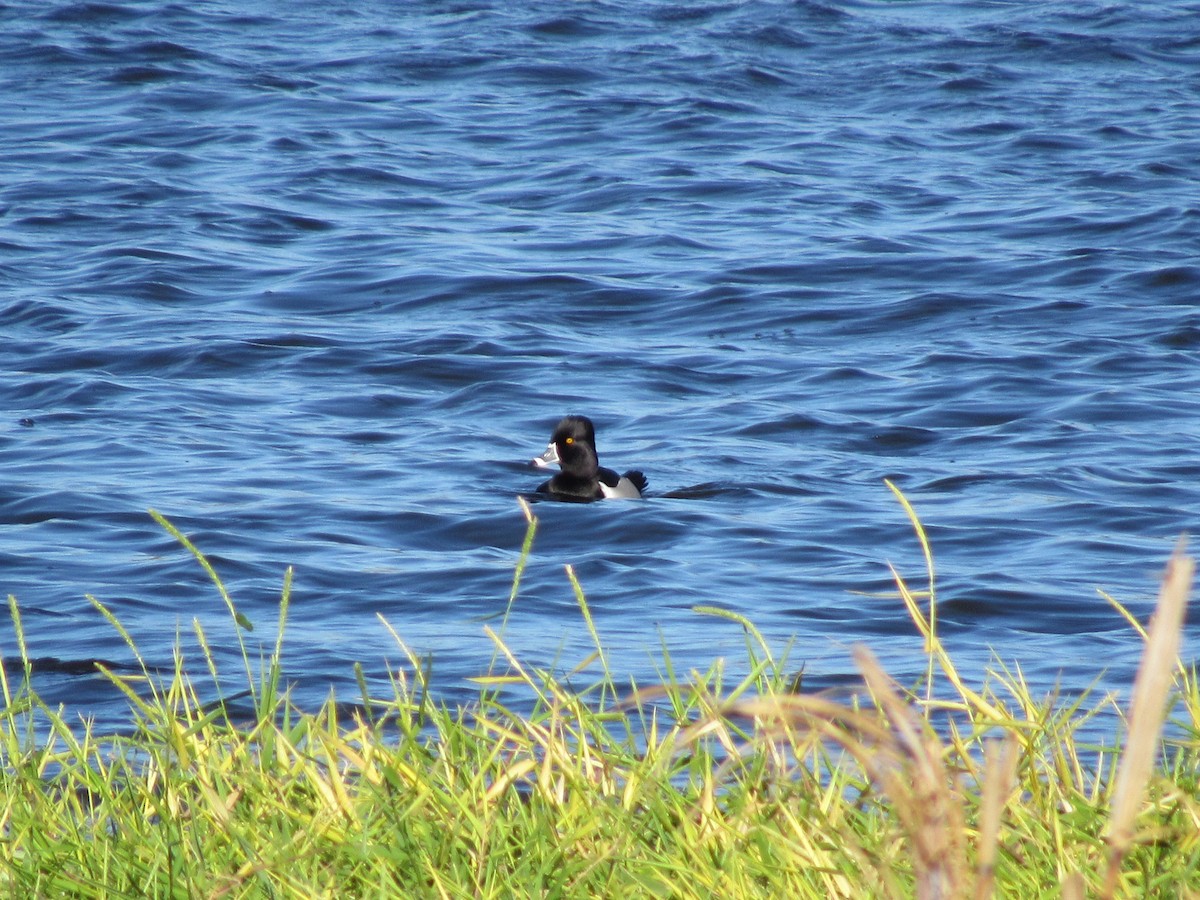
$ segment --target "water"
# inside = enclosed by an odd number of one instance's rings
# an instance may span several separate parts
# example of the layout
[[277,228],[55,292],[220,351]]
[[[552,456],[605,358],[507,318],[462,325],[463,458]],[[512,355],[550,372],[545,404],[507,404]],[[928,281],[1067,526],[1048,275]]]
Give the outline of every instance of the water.
[[432,662],[437,684],[453,698],[493,653],[482,627],[503,610],[525,525],[514,498],[543,477],[528,467],[562,413],[593,416],[605,465],[646,470],[653,494],[646,503],[537,504],[542,526],[506,639],[527,664],[574,666],[591,646],[561,566],[574,564],[618,672],[651,681],[664,643],[680,670],[743,659],[740,629],[690,609],[713,604],[746,615],[820,687],[852,677],[848,647],[866,641],[901,678],[920,672],[919,642],[892,588],[887,561],[922,587],[920,547],[882,479],[894,479],[921,513],[937,557],[943,631],[962,671],[975,683],[993,656],[1019,664],[1036,690],[1126,687],[1141,646],[1096,588],[1148,615],[1163,562],[1200,507],[1200,15],[1200,3],[495,3],[0,3],[0,589],[18,597],[32,656],[55,658],[38,681],[47,696],[106,721],[123,722],[127,701],[74,665],[97,657],[128,665],[133,656],[85,596],[111,607],[152,665],[168,665],[177,639],[201,672],[191,622],[200,622],[226,671],[237,672],[237,638],[205,573],[145,512],[162,510],[208,554],[256,630],[246,640],[271,645],[283,570],[296,567],[284,662],[302,705],[351,695],[355,660],[378,689],[403,657],[379,617]]

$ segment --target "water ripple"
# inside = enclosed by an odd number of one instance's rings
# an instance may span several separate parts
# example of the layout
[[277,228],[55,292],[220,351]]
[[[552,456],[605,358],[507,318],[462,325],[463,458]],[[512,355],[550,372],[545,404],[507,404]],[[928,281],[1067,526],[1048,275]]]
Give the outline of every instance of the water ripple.
[[576,566],[617,665],[644,680],[662,640],[686,668],[742,653],[741,633],[689,610],[710,603],[750,616],[777,645],[791,639],[814,684],[845,684],[849,645],[868,640],[901,678],[922,666],[885,560],[919,582],[924,560],[883,477],[909,492],[937,552],[946,639],[968,672],[997,656],[1019,660],[1035,685],[1089,684],[1103,658],[1114,686],[1127,680],[1141,645],[1095,592],[1099,586],[1146,614],[1163,557],[1200,508],[1193,448],[1200,433],[1196,138],[1194,3],[1136,8],[1107,4],[877,4],[412,4],[390,10],[169,5],[154,13],[128,2],[21,3],[0,5],[5,177],[0,187],[0,462],[0,559],[49,692],[109,715],[125,703],[86,674],[89,659],[129,662],[85,594],[108,602],[158,666],[197,616],[228,663],[237,645],[207,576],[144,512],[161,508],[206,550],[262,636],[272,625],[284,567],[297,567],[288,670],[303,701],[352,684],[353,660],[382,688],[395,647],[377,615],[434,662],[450,694],[491,657],[481,626],[502,613],[524,524],[514,501],[545,477],[527,466],[562,413],[586,412],[599,422],[603,462],[650,474],[645,504],[536,504],[541,526],[507,638],[533,664],[573,663],[591,650],[561,566]]

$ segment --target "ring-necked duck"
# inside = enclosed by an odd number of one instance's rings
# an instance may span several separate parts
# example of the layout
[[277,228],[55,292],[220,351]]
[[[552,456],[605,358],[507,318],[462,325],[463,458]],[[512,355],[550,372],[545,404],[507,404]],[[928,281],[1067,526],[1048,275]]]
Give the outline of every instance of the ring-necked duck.
[[537,491],[561,499],[584,501],[611,498],[641,499],[648,481],[641,471],[630,470],[619,476],[615,471],[599,465],[595,444],[595,431],[591,420],[583,416],[572,415],[562,419],[555,428],[545,454],[531,461],[538,467],[560,466],[560,472],[538,487]]

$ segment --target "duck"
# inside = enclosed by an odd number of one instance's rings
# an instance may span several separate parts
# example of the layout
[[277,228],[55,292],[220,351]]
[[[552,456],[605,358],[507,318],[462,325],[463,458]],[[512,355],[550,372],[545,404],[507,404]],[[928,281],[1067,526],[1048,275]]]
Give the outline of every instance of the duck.
[[619,476],[614,470],[600,466],[595,445],[595,429],[591,419],[580,415],[568,415],[560,420],[554,430],[544,454],[532,460],[534,467],[545,468],[558,464],[560,471],[537,488],[538,493],[547,494],[556,499],[584,502],[603,499],[638,499],[643,498],[648,482],[642,471],[630,470]]

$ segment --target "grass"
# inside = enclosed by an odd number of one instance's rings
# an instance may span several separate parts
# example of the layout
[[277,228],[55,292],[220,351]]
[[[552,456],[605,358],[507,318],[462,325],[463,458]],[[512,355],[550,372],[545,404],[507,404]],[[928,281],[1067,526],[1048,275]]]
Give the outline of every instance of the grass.
[[[258,662],[242,647],[254,717],[241,722],[200,698],[221,676],[198,624],[199,673],[187,665],[181,648],[169,673],[152,671],[115,618],[94,600],[143,665],[137,677],[103,673],[129,697],[134,727],[122,737],[68,725],[69,710],[48,707],[32,689],[16,601],[9,598],[25,676],[0,677],[0,885],[6,895],[38,897],[630,897],[777,897],[1200,896],[1200,682],[1178,659],[1179,631],[1194,567],[1179,550],[1169,564],[1128,712],[1106,696],[1088,707],[1035,698],[1016,668],[999,665],[972,688],[938,641],[932,554],[912,507],[900,496],[924,548],[929,584],[916,592],[897,574],[899,593],[924,639],[930,668],[920,684],[904,687],[891,680],[865,647],[855,651],[863,689],[850,699],[803,692],[751,623],[716,610],[745,630],[749,676],[731,684],[720,662],[707,671],[679,673],[664,651],[661,683],[635,690],[619,684],[574,573],[567,571],[596,651],[572,673],[572,684],[591,673],[590,687],[571,690],[553,673],[526,668],[491,631],[496,657],[471,706],[451,708],[435,702],[417,657],[393,673],[390,697],[360,697],[353,717],[332,700],[315,712],[296,709],[280,681],[282,644]],[[1109,747],[1096,748],[1078,733],[1100,713],[1121,724]],[[159,517],[205,567],[239,628],[249,627],[200,551]],[[501,702],[515,688],[535,698],[522,714]],[[525,506],[529,525],[512,597],[538,525]],[[289,572],[280,603],[280,635],[288,617]],[[1165,716],[1174,715],[1171,741],[1162,737]]]

